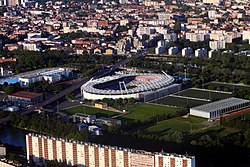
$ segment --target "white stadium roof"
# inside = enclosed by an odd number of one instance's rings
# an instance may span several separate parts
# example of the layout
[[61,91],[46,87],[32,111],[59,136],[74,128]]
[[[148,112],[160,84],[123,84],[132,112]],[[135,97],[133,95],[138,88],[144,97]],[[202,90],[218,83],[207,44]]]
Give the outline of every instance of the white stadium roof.
[[[92,80],[91,80],[82,86],[81,89],[86,92],[95,94],[110,95],[111,95],[132,94],[141,92],[145,92],[159,89],[167,86],[173,83],[174,79],[173,77],[166,74],[145,73],[144,73],[127,73],[123,74],[116,75],[110,76],[108,76]],[[148,82],[142,83],[133,88],[127,89],[118,90],[114,90],[110,89],[110,90],[99,89],[94,87],[96,85],[100,84],[114,80],[120,79],[126,77],[131,77],[135,76],[149,76],[156,77]]]

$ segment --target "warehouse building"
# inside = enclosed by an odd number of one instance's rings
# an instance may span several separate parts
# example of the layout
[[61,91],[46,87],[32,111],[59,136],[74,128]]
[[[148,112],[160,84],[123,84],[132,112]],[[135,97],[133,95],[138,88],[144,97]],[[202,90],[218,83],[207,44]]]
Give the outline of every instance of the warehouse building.
[[29,105],[33,105],[38,103],[42,101],[43,99],[43,95],[39,93],[30,92],[24,91],[21,91],[8,95],[8,102],[14,105],[25,105],[23,106]]
[[230,113],[235,111],[249,106],[250,105],[250,101],[248,100],[236,98],[232,97],[232,98],[225,99],[207,104],[199,106],[192,108],[190,108],[190,115],[192,115],[205,118],[212,119],[220,117],[222,114],[226,113]]

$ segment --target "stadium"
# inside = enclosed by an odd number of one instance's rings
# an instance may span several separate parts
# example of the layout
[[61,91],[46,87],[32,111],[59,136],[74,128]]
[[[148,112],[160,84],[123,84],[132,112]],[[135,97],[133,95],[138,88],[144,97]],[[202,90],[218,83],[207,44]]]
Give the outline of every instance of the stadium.
[[144,101],[148,101],[152,100],[156,98],[162,97],[175,92],[179,90],[179,84],[173,84],[174,78],[170,76],[163,72],[163,74],[147,73],[123,73],[104,77],[96,79],[92,79],[83,85],[81,87],[81,92],[83,99],[90,99],[95,100],[99,99],[108,98],[116,99],[123,98],[123,99],[130,98],[140,99]]

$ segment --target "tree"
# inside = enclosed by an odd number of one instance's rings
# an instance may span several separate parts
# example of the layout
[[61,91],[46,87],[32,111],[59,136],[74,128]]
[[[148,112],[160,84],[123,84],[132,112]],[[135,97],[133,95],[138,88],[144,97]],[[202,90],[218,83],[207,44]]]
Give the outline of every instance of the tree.
[[173,29],[174,29],[175,33],[178,33],[176,34],[180,33],[181,29],[181,23],[180,22],[176,22]]
[[74,99],[74,94],[71,92],[66,94],[66,99],[72,99],[70,100]]
[[8,95],[11,94],[15,92],[15,87],[12,85],[8,85],[7,87],[3,88],[3,90],[7,96]]

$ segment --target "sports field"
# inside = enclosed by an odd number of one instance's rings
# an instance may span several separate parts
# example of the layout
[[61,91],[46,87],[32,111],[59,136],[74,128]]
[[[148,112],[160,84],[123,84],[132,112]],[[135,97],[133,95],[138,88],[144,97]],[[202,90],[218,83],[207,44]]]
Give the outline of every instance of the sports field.
[[118,118],[119,119],[121,119],[127,121],[141,120],[142,121],[148,119],[153,116],[166,114],[175,115],[176,113],[179,109],[175,107],[162,106],[153,104],[143,103],[138,103],[140,104],[136,104],[131,106],[129,106],[125,109],[130,112],[130,113]]
[[178,117],[163,121],[159,122],[156,124],[147,128],[143,129],[143,132],[146,134],[151,134],[164,135],[168,133],[170,131],[174,131],[185,132],[189,133],[196,130],[204,128],[206,126],[202,123],[207,120],[202,118],[191,116],[187,117],[189,118],[179,117]]
[[197,106],[200,105],[206,104],[209,102],[205,101],[197,100],[184,98],[179,97],[175,97],[167,96],[167,97],[153,101],[151,102],[154,103],[161,104],[171,106],[184,107],[184,108]]
[[95,115],[99,118],[100,117],[109,117],[120,114],[118,113],[106,110],[104,110],[92,107],[84,106],[79,106],[71,108],[67,109],[61,111],[70,115],[72,115],[76,113],[81,113]]
[[184,90],[176,93],[172,95],[168,96],[164,98],[158,99],[151,102],[152,103],[162,104],[165,105],[181,107],[188,108],[197,106],[209,103],[213,101],[215,101],[231,97],[231,93],[225,92],[218,92],[210,90],[190,88],[191,89]]
[[192,89],[185,90],[181,92],[175,94],[178,95],[182,96],[191,97],[204,99],[213,100],[211,101],[215,100],[219,100],[231,97],[231,94],[227,93],[219,92],[215,92],[208,90],[194,89],[190,88]]

